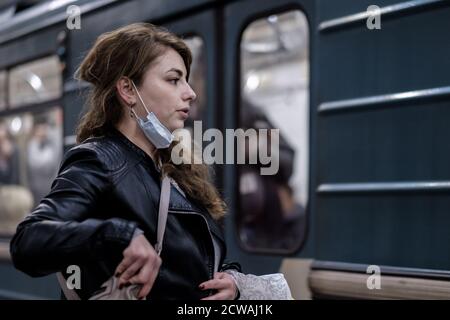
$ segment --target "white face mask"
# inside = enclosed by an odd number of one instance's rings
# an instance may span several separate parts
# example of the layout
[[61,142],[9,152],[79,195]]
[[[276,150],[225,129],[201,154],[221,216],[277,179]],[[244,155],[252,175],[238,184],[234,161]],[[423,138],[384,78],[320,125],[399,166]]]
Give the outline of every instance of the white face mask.
[[133,81],[132,80],[132,84],[136,91],[139,98],[147,113],[146,121],[139,118],[133,108],[130,109],[134,114],[137,120],[138,124],[146,136],[153,145],[158,149],[164,149],[169,147],[174,138],[173,134],[162,124],[153,112],[149,112],[143,100],[140,95],[138,90]]

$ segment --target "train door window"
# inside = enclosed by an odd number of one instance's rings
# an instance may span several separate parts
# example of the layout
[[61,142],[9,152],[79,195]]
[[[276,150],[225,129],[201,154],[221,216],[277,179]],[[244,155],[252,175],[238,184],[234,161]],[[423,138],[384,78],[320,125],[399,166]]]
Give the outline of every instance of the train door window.
[[[261,175],[260,165],[242,165],[238,167],[239,189],[237,223],[239,238],[244,247],[250,251],[277,252],[294,252],[299,248],[305,236],[306,224],[305,214],[308,201],[309,117],[309,34],[307,17],[300,11],[294,10],[261,18],[251,23],[243,32],[240,47],[241,81],[240,114],[239,127],[245,130],[252,128],[259,134],[259,129],[279,129],[279,169],[275,175]],[[249,155],[257,152],[261,144],[250,145],[244,146]]]
[[203,39],[198,36],[190,36],[184,38],[184,40],[192,52],[192,60],[190,72],[189,83],[196,94],[197,98],[193,102],[190,109],[189,116],[185,123],[186,128],[193,129],[193,122],[197,120],[205,120],[206,118],[206,86],[206,69],[205,48]]
[[54,99],[61,97],[62,91],[62,66],[58,57],[56,56],[52,56],[37,60],[17,66],[11,69],[9,75],[9,103],[12,108],[24,105],[37,103]]
[[0,236],[11,236],[17,225],[50,190],[51,183],[56,176],[62,156],[62,109],[58,107],[53,107],[41,112],[27,112],[0,118]]
[[7,98],[7,89],[6,85],[7,75],[6,71],[0,71],[0,111],[4,110],[6,108]]

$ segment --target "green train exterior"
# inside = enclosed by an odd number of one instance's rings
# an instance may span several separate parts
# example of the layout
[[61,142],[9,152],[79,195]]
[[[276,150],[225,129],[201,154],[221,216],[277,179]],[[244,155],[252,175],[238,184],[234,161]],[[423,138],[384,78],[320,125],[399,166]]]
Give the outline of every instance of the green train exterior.
[[[145,21],[161,25],[184,37],[196,36],[201,39],[204,83],[204,106],[200,115],[204,128],[242,128],[245,105],[242,98],[247,92],[259,92],[253,81],[263,79],[264,70],[255,69],[256,79],[246,72],[260,60],[269,61],[282,57],[300,69],[299,79],[288,70],[278,70],[282,78],[288,75],[295,86],[301,86],[301,93],[290,95],[302,100],[290,102],[293,115],[300,114],[301,131],[295,131],[296,116],[278,126],[288,141],[303,141],[296,157],[303,162],[293,170],[301,189],[296,195],[302,199],[303,210],[297,238],[289,248],[250,247],[244,240],[241,220],[247,213],[242,211],[243,203],[241,166],[233,164],[215,165],[217,184],[230,207],[225,226],[229,259],[240,261],[245,272],[257,274],[284,272],[296,299],[319,298],[450,298],[450,149],[446,147],[450,132],[450,42],[448,38],[450,27],[450,0],[381,0],[377,1],[355,0],[258,0],[224,1],[202,0],[179,1],[169,0],[92,1],[78,0],[53,8],[37,4],[0,24],[0,87],[4,76],[4,88],[0,88],[0,120],[10,121],[25,114],[33,115],[53,110],[62,117],[59,129],[61,153],[75,144],[75,130],[89,87],[74,80],[73,75],[82,58],[100,34],[126,24]],[[12,104],[14,98],[8,80],[18,67],[48,57],[56,58],[61,65],[59,91],[48,99]],[[55,276],[32,278],[14,269],[8,253],[11,233],[3,232],[0,239],[0,299],[58,299],[60,295]],[[264,60],[264,50],[270,50],[272,43],[257,47],[258,31],[278,23],[283,27],[277,30],[295,40],[272,45],[287,51]],[[288,54],[296,40],[291,16],[302,21],[302,57]],[[80,10],[80,29],[68,29],[68,5],[76,5]],[[370,266],[380,267],[382,289],[370,289],[368,283],[372,274]],[[367,11],[372,4],[377,6],[376,11]],[[378,18],[380,28],[373,28]],[[269,95],[260,101],[271,101]]]

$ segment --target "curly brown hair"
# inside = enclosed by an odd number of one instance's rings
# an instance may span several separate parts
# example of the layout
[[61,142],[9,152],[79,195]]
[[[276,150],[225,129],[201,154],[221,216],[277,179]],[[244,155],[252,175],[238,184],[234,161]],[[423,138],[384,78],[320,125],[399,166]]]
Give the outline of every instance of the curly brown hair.
[[[105,135],[117,125],[124,114],[124,110],[117,97],[116,84],[120,78],[125,76],[131,79],[139,86],[148,67],[170,47],[180,54],[186,67],[188,79],[192,57],[190,49],[183,40],[166,29],[147,23],[135,23],[100,35],[76,71],[75,78],[92,84],[87,101],[87,111],[81,119],[76,131],[78,144],[88,138]],[[218,219],[224,216],[226,207],[217,190],[211,181],[210,173],[206,164],[174,164],[170,157],[173,147],[179,142],[175,140],[168,149],[160,149],[156,151],[156,160],[162,162],[162,170],[174,179],[189,197],[205,207],[214,219]]]

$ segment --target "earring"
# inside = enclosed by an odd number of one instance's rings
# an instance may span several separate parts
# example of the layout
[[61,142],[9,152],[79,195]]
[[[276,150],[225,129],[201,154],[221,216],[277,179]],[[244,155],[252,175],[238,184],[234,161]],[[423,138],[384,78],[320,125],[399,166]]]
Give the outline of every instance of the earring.
[[135,103],[131,103],[130,105],[130,109],[129,113],[131,118],[135,117],[134,116],[132,109],[134,107]]

